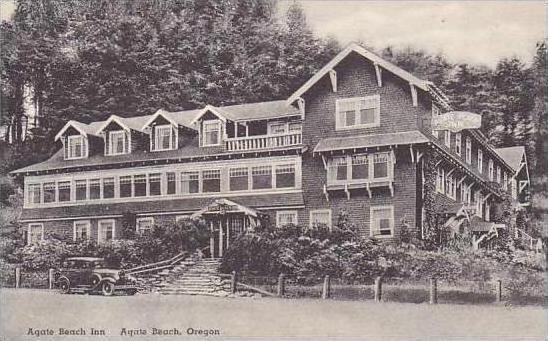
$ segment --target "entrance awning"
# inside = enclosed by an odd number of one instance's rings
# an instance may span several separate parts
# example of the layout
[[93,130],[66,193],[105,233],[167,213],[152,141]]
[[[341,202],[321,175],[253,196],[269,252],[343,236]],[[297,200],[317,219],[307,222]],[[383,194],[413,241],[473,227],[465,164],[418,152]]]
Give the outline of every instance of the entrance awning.
[[258,218],[259,212],[251,208],[244,206],[232,201],[225,199],[216,199],[206,207],[195,213],[190,217],[198,217],[206,215],[224,215],[228,213],[241,213],[247,216]]

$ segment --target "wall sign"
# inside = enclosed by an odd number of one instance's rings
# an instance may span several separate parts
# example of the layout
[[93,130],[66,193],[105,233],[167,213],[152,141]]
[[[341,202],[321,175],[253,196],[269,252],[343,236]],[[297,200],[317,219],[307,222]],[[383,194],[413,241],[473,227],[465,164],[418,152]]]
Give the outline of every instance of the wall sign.
[[452,111],[440,115],[436,115],[432,117],[432,130],[449,130],[453,132],[458,132],[464,129],[477,129],[481,127],[481,115],[469,112],[461,111]]

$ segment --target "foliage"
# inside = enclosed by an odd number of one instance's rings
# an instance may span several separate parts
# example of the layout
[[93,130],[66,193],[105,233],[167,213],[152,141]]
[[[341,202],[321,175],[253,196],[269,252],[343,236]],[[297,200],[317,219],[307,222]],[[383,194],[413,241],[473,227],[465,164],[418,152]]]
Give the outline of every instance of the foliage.
[[132,212],[124,212],[121,219],[122,237],[123,238],[129,239],[134,237],[136,232],[136,214]]

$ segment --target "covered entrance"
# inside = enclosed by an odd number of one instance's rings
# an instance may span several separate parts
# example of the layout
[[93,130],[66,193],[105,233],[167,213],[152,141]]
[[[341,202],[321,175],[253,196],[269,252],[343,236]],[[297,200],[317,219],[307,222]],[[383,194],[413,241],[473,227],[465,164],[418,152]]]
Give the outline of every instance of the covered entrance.
[[207,223],[211,232],[209,249],[211,258],[217,258],[222,257],[226,249],[230,246],[230,242],[240,234],[250,229],[252,229],[259,224],[259,213],[255,210],[226,199],[217,199],[205,208],[192,215],[192,217],[202,217]]

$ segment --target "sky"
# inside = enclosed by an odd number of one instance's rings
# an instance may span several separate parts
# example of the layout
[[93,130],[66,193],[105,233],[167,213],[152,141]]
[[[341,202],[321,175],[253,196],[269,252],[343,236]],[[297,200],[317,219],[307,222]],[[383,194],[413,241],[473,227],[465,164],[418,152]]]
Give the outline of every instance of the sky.
[[[363,42],[378,49],[391,45],[397,48],[409,46],[422,49],[432,53],[443,53],[452,62],[465,62],[473,64],[482,64],[493,67],[501,58],[516,56],[526,62],[530,62],[535,52],[535,44],[546,37],[548,30],[544,14],[548,15],[548,8],[542,0],[532,1],[370,1],[361,0],[347,1],[299,0],[305,11],[309,25],[318,36],[335,38],[345,45],[352,41]],[[13,0],[0,0],[0,19],[8,19],[14,8]],[[282,12],[295,0],[279,0],[279,7]]]

